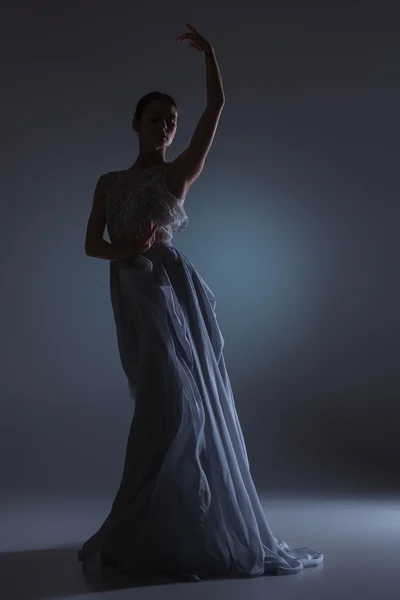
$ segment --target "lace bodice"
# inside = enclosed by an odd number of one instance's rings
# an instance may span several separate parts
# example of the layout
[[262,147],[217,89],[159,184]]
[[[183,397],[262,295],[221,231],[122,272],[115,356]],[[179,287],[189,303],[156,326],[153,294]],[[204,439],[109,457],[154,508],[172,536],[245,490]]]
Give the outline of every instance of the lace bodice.
[[111,243],[120,243],[141,231],[143,224],[152,220],[158,225],[155,242],[169,243],[173,237],[173,233],[181,231],[187,226],[189,220],[183,207],[184,199],[179,200],[169,192],[165,182],[165,176],[169,167],[165,165],[158,165],[143,170],[135,175],[134,180],[127,171],[119,171],[107,173],[101,177],[105,193],[106,223],[107,229]]

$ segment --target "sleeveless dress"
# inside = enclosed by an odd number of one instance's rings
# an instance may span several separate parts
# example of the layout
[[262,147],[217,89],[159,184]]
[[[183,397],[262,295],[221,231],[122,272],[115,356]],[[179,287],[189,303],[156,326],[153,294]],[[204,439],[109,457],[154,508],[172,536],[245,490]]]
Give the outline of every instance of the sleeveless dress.
[[167,189],[165,178],[168,168],[167,163],[141,171],[133,185],[123,171],[104,174],[98,182],[105,188],[107,227],[111,242],[119,242],[126,233],[134,234],[149,219],[159,224],[156,241],[148,252],[133,260],[110,260],[110,290],[120,356],[134,406],[134,412],[128,439],[122,480],[109,514],[100,529],[83,544],[78,559],[83,561],[97,553],[123,571],[209,578],[232,576],[245,577],[292,574],[323,562],[324,555],[307,547],[291,549],[286,543],[275,538],[268,524],[251,475],[245,444],[223,355],[224,340],[217,322],[215,296],[191,262],[171,244],[173,233],[184,229],[188,223],[183,200],[176,199]]

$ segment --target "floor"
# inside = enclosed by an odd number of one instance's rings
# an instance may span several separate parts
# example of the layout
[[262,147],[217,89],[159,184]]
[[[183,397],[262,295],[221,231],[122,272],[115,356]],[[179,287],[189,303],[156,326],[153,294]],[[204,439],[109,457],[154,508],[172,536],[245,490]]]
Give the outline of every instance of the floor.
[[93,560],[84,570],[77,560],[77,551],[81,542],[98,528],[108,511],[110,498],[37,498],[0,500],[0,597],[4,600],[45,600],[58,598],[80,600],[114,600],[130,599],[195,600],[205,597],[209,600],[225,598],[231,600],[292,600],[348,600],[400,600],[400,496],[352,496],[311,498],[261,496],[265,512],[275,536],[288,542],[290,546],[308,546],[324,553],[326,562],[319,567],[307,569],[298,574],[280,577],[268,576],[252,579],[187,582],[173,582],[161,579],[143,580],[133,579],[107,568],[101,570],[97,560]]

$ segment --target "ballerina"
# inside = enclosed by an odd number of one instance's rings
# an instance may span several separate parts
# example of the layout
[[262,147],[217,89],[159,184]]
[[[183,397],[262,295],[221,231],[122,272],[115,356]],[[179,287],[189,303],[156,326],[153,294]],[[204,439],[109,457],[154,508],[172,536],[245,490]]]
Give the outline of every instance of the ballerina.
[[[193,580],[228,576],[251,577],[269,574],[290,574],[321,563],[324,555],[307,547],[293,549],[274,537],[262,508],[251,474],[245,443],[223,354],[224,340],[217,321],[215,295],[190,260],[172,245],[173,234],[186,228],[189,222],[185,209],[185,199],[191,186],[202,173],[225,103],[225,95],[214,48],[193,26],[187,25],[189,31],[179,37],[178,42],[186,41],[205,56],[207,103],[187,148],[172,162],[166,160],[166,150],[173,142],[178,125],[178,106],[170,95],[155,91],[139,99],[131,126],[139,137],[139,154],[131,168],[102,175],[97,183],[86,235],[86,254],[110,261],[110,290],[120,356],[134,407],[121,483],[107,518],[99,530],[84,543],[78,557],[83,562],[96,553],[101,555],[103,563],[127,571],[188,576]],[[107,225],[110,243],[102,238]]]

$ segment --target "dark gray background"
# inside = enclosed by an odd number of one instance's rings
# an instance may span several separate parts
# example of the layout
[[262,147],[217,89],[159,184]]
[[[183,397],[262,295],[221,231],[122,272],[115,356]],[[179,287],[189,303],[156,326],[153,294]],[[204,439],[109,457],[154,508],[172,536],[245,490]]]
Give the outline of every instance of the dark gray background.
[[166,157],[171,160],[185,148],[206,104],[205,61],[198,51],[175,41],[190,22],[214,45],[223,78],[227,102],[203,174],[190,191],[185,204],[191,225],[174,239],[174,245],[191,260],[217,296],[217,313],[226,344],[225,354],[256,485],[263,491],[398,489],[400,394],[399,345],[399,117],[400,95],[399,6],[394,2],[258,2],[235,3],[138,2],[75,1],[12,3],[2,9],[2,234],[1,355],[2,385],[0,452],[2,491],[32,493],[45,490],[77,493],[96,490],[114,493],[119,483],[132,411],[127,385],[119,360],[109,294],[109,263],[84,255],[84,236],[96,181],[102,173],[129,167],[137,157],[137,139],[131,129],[131,113],[140,96],[157,88],[174,96],[180,108],[178,137]]

